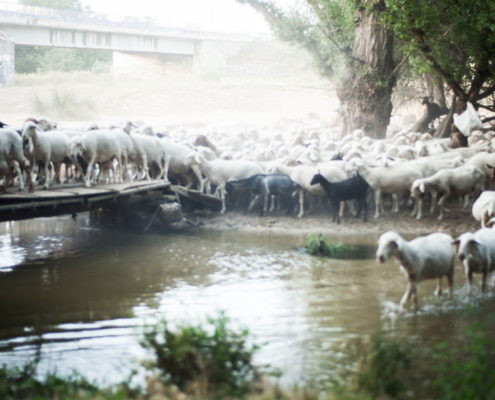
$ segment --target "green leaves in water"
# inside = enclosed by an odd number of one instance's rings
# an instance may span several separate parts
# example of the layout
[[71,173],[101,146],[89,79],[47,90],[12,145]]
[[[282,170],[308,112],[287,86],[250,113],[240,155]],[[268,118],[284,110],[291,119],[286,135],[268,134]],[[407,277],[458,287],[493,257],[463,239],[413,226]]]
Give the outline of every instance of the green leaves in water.
[[336,258],[354,258],[360,251],[360,246],[349,245],[338,242],[330,243],[327,235],[321,234],[310,233],[312,234],[308,234],[305,247],[310,255],[320,256],[324,256]]

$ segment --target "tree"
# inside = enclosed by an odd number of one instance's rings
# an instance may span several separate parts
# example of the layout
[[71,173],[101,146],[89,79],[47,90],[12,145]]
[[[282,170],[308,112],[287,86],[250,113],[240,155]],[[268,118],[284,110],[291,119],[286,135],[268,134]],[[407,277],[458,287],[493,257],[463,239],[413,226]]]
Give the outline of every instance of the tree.
[[305,9],[299,10],[285,11],[273,1],[255,0],[237,0],[249,4],[262,13],[281,39],[302,45],[315,59],[323,76],[337,79],[337,92],[341,105],[341,115],[344,134],[361,127],[371,137],[384,137],[390,118],[392,108],[391,94],[396,82],[398,69],[393,56],[394,46],[393,36],[378,19],[377,11],[385,7],[385,0],[307,0]]
[[[394,33],[402,44],[402,51],[409,56],[417,71],[432,72],[445,82],[454,95],[455,111],[459,113],[465,110],[467,102],[472,102],[476,109],[482,108],[495,112],[494,99],[487,101],[495,93],[495,2],[491,0],[387,0],[387,7],[379,11],[379,17]],[[494,116],[484,120],[495,119]]]
[[52,8],[56,8],[74,11],[82,11],[83,8],[79,0],[20,0],[18,4],[24,5],[44,7]]

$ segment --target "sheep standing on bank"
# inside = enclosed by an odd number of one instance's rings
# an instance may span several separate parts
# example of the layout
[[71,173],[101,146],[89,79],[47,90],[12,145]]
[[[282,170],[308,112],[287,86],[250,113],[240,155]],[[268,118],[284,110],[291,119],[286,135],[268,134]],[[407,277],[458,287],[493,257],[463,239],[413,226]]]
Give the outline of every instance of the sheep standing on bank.
[[318,173],[312,179],[310,183],[312,185],[320,184],[329,198],[332,205],[333,221],[340,225],[340,219],[339,210],[341,201],[353,200],[357,200],[358,204],[357,218],[363,211],[363,221],[367,222],[367,203],[366,198],[369,184],[358,174],[346,180],[334,183],[329,182],[324,176]]
[[486,291],[486,283],[488,274],[495,271],[495,229],[483,228],[474,233],[468,232],[461,235],[457,240],[453,241],[454,245],[458,246],[457,254],[464,267],[465,273],[468,279],[470,290],[472,287],[472,278],[474,273],[482,273],[482,292]]
[[273,201],[275,202],[275,196],[291,205],[288,209],[288,213],[295,208],[294,199],[296,195],[300,198],[303,194],[302,189],[298,184],[291,180],[289,176],[282,174],[271,174],[269,175],[257,174],[248,178],[235,181],[231,181],[226,184],[226,191],[227,195],[235,197],[242,192],[247,192],[249,199],[249,203],[247,211],[251,211],[255,204],[262,198],[260,205],[260,217],[263,213],[268,211],[268,206],[270,197],[274,197]]
[[405,240],[396,232],[390,231],[381,235],[378,241],[378,245],[376,255],[377,262],[382,263],[386,262],[389,258],[394,257],[399,265],[401,270],[408,279],[406,290],[400,302],[400,307],[403,308],[411,296],[414,295],[415,310],[418,310],[417,286],[419,282],[428,279],[438,279],[437,287],[434,294],[441,295],[441,277],[447,277],[450,297],[452,297],[453,291],[453,285],[454,263],[455,255],[452,244],[453,240],[450,235],[443,233],[435,233],[409,241]]
[[481,223],[481,227],[492,227],[495,223],[495,191],[483,191],[473,204],[472,211],[472,215],[477,221]]
[[433,191],[443,193],[438,202],[440,210],[438,219],[442,221],[445,201],[451,194],[464,195],[464,207],[467,207],[470,195],[477,195],[483,188],[485,177],[484,173],[477,167],[473,165],[466,165],[455,168],[441,170],[429,177],[415,180],[411,185],[411,194],[417,198],[422,194]]

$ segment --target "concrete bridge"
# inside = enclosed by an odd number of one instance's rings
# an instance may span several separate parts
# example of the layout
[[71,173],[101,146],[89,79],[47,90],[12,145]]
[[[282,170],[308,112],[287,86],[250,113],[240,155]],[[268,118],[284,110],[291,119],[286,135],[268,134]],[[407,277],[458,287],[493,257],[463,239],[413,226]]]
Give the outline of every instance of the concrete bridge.
[[0,59],[6,84],[14,80],[15,55],[14,45],[57,47],[111,50],[113,54],[114,73],[126,72],[126,67],[135,69],[172,63],[178,63],[190,67],[212,63],[220,63],[227,58],[238,53],[246,44],[252,42],[256,37],[242,34],[217,32],[208,32],[170,27],[156,26],[150,18],[121,17],[40,7],[26,6],[0,1]]

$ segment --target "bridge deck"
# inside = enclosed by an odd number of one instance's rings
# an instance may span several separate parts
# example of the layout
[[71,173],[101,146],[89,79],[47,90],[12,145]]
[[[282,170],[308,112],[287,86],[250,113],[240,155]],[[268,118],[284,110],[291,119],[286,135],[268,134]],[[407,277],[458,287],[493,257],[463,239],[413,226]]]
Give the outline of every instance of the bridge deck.
[[87,211],[101,206],[107,203],[111,204],[121,198],[136,194],[144,194],[151,191],[167,191],[170,187],[170,183],[165,181],[144,181],[142,182],[132,182],[117,184],[104,184],[89,188],[85,188],[81,185],[61,185],[45,190],[38,189],[31,193],[10,191],[0,195],[0,221],[16,220],[46,216],[50,216]]

